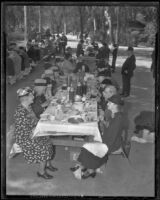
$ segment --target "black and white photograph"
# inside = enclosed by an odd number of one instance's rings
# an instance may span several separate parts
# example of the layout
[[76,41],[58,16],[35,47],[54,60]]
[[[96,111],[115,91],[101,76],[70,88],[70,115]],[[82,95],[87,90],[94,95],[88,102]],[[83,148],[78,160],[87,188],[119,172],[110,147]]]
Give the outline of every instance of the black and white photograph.
[[3,192],[3,197],[37,196],[46,197],[114,197],[154,197],[158,195],[157,189],[159,181],[159,173],[156,166],[156,143],[159,121],[158,104],[159,98],[158,94],[159,62],[159,2],[86,2],[17,2],[2,2],[1,27],[1,102],[1,144],[2,148],[1,159],[1,181]]

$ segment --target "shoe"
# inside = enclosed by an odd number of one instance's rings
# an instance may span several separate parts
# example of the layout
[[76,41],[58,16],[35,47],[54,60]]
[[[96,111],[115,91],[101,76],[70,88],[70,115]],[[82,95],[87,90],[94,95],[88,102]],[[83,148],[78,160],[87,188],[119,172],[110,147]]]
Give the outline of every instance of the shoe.
[[56,168],[51,165],[52,166],[46,166],[45,169],[47,169],[53,172],[58,170],[58,168]]
[[39,174],[41,173],[37,172],[37,176],[45,179],[52,179],[54,177],[46,173],[48,172],[43,173],[45,174]]
[[96,174],[96,172],[89,173],[87,170],[87,173],[82,175],[82,179],[86,179],[90,177],[95,178]]
[[[78,166],[74,166],[76,167],[72,167],[69,169],[73,172],[74,172],[80,167]],[[88,169],[86,168],[84,168],[80,171],[84,172]]]

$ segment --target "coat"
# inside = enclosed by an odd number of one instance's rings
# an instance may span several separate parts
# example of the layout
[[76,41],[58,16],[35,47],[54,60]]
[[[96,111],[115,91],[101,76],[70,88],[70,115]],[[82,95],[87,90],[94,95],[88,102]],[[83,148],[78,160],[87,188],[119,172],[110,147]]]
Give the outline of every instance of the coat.
[[52,145],[49,141],[47,137],[38,137],[33,139],[31,138],[33,129],[34,129],[37,123],[37,120],[33,117],[32,112],[30,112],[25,108],[21,105],[20,104],[17,108],[14,116],[15,120],[15,130],[14,134],[16,143],[19,145],[23,152],[23,154],[28,163],[38,163],[46,161],[52,159],[54,154],[55,150]]
[[124,117],[122,113],[118,112],[119,113],[116,113],[114,118],[110,118],[109,122],[109,126],[108,124],[104,124],[103,127],[104,132],[102,136],[102,140],[104,144],[105,143],[109,149],[108,154],[117,150],[121,147],[122,143],[122,134],[125,129],[125,122]]
[[131,78],[133,75],[133,71],[135,70],[136,66],[136,60],[135,55],[131,55],[133,56],[128,57],[124,63],[122,67],[121,74],[127,76]]

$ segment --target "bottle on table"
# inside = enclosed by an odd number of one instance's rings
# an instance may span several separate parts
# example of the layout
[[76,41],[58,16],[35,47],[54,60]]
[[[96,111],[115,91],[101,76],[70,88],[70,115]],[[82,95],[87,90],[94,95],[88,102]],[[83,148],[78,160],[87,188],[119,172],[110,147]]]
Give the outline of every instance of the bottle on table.
[[85,80],[82,85],[82,94],[85,95],[87,94],[87,84]]
[[69,92],[69,101],[73,103],[74,101],[74,99],[75,93],[74,88],[72,84],[71,85]]
[[76,94],[80,96],[82,96],[83,95],[82,90],[82,86],[80,80],[77,85],[77,87]]

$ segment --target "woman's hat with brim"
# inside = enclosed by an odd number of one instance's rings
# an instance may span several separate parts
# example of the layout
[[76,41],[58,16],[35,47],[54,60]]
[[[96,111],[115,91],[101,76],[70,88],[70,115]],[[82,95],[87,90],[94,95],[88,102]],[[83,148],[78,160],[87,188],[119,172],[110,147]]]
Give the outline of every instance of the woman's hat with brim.
[[124,105],[124,101],[122,100],[121,96],[116,94],[117,95],[114,95],[108,99],[108,101],[118,105]]
[[47,83],[45,79],[36,79],[34,83],[35,86],[47,86]]
[[111,80],[109,79],[105,79],[100,83],[102,84],[109,85],[113,85]]
[[47,70],[45,70],[44,73],[46,75],[53,75],[53,70],[49,69]]
[[30,94],[34,94],[34,91],[29,87],[24,87],[26,88],[21,88],[17,90],[17,96],[19,97],[28,96]]

